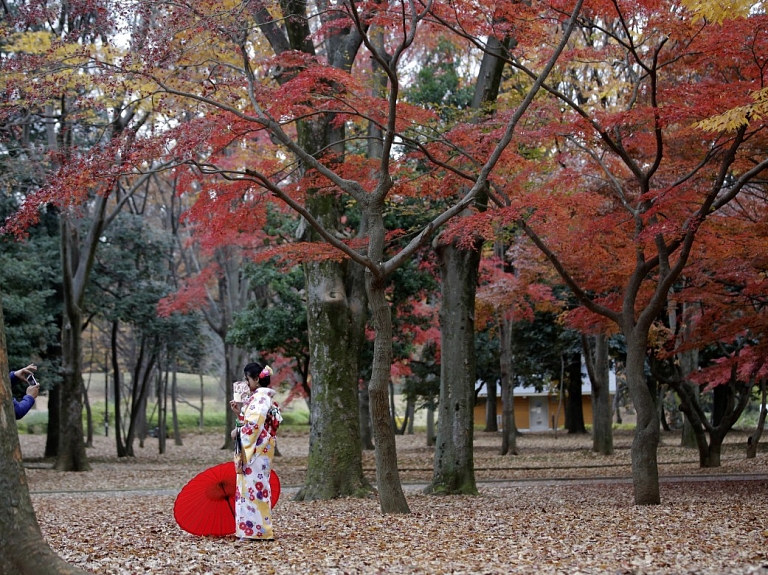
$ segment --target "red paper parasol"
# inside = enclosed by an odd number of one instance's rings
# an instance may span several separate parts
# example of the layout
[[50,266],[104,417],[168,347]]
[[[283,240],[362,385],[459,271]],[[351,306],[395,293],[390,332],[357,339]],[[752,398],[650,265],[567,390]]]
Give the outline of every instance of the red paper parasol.
[[[227,462],[208,469],[200,473],[187,483],[177,497],[174,506],[174,517],[181,528],[190,533],[205,536],[221,536],[235,534],[235,512],[234,499],[236,483],[235,463]],[[270,475],[271,505],[274,509],[280,494],[280,479],[273,469]]]

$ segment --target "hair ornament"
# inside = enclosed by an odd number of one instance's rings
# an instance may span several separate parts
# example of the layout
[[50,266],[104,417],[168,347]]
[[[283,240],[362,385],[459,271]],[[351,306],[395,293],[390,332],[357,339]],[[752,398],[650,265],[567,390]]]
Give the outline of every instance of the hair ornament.
[[273,373],[273,371],[271,367],[267,366],[265,366],[261,372],[259,374],[259,379],[263,379],[267,377],[271,377]]

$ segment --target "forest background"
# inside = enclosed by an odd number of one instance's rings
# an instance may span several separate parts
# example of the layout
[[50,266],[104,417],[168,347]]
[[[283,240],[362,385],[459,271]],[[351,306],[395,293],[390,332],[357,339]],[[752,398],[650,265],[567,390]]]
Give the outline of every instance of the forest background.
[[[765,325],[766,263],[764,79],[768,48],[762,4],[734,5],[726,12],[711,4],[548,3],[529,5],[450,3],[290,3],[207,1],[194,6],[160,2],[83,2],[6,2],[3,6],[2,208],[6,218],[2,286],[10,366],[19,367],[34,359],[48,394],[47,453],[59,471],[89,471],[86,445],[95,429],[83,374],[106,374],[112,393],[112,430],[118,457],[130,457],[151,428],[157,428],[162,451],[168,429],[178,442],[178,373],[216,376],[227,400],[244,364],[256,356],[273,365],[290,396],[308,399],[310,426],[308,470],[298,499],[326,499],[372,492],[362,467],[364,449],[375,450],[376,489],[382,513],[409,513],[398,475],[391,401],[393,380],[407,390],[409,418],[420,404],[437,418],[432,493],[477,494],[473,465],[473,410],[477,381],[501,382],[503,454],[517,453],[511,394],[516,382],[567,390],[569,430],[585,431],[577,409],[583,356],[594,391],[593,450],[612,453],[612,412],[607,383],[611,366],[620,374],[637,417],[631,456],[635,503],[650,506],[660,503],[657,453],[661,428],[678,424],[685,442],[696,447],[701,467],[719,467],[724,439],[752,402],[765,404]],[[756,409],[747,456],[756,457],[766,411]],[[340,463],[329,474],[324,457],[338,452]],[[232,421],[220,422],[225,447]]]

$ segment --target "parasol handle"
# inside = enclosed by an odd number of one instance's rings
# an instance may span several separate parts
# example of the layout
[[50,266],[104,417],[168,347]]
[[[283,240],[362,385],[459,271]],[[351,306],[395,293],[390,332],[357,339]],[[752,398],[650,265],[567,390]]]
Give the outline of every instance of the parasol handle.
[[233,517],[233,518],[237,518],[236,517],[234,506],[224,487],[224,483],[219,481],[219,485],[221,489],[225,499],[227,502]]

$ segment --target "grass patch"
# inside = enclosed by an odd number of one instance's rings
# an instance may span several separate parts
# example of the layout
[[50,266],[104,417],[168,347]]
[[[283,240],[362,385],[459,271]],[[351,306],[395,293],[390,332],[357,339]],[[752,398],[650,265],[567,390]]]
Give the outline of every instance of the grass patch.
[[[19,433],[26,434],[47,434],[48,420],[48,412],[31,410],[23,419],[16,422]],[[283,420],[282,427],[288,429],[306,429],[309,424],[309,411],[302,403],[298,402],[283,410]],[[226,425],[226,412],[220,402],[205,403],[203,431],[222,431]],[[180,404],[177,408],[177,415],[180,432],[199,431],[199,411],[188,405]],[[105,405],[103,401],[91,402],[91,411],[94,435],[104,435]],[[148,426],[150,430],[158,426],[158,418],[157,411],[150,406],[147,410]],[[114,428],[114,405],[110,402],[108,411],[110,434]],[[87,430],[87,411],[83,408],[83,430]],[[166,422],[170,431],[172,427],[172,416],[169,409]]]
[[34,434],[46,434],[48,427],[48,416],[46,412],[40,412],[30,411],[25,417],[20,420],[16,421],[17,426],[19,433]]

